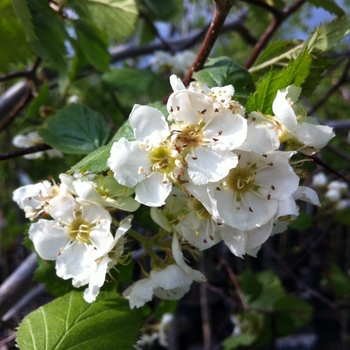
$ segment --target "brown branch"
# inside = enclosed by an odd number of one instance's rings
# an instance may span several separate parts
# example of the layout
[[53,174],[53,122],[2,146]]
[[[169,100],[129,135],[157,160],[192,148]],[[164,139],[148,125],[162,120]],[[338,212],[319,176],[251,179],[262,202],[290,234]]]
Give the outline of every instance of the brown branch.
[[44,151],[51,149],[52,149],[52,147],[46,144],[41,144],[39,145],[38,145],[26,148],[19,150],[6,153],[0,155],[0,161],[5,160],[6,160],[18,157],[25,155],[34,153]]
[[274,15],[269,25],[258,41],[246,63],[245,67],[248,69],[252,66],[263,49],[280,26],[286,19],[300,8],[304,4],[306,0],[297,0],[295,3],[281,11],[277,11],[272,15]]
[[25,71],[20,71],[8,74],[8,75],[1,77],[0,78],[0,82],[4,82],[13,79],[26,77],[27,78],[33,78],[33,72],[35,73],[38,67],[41,62],[41,58],[39,57],[37,57],[32,67],[32,68],[24,70]]
[[193,73],[202,69],[217,39],[221,29],[229,12],[233,6],[234,0],[213,0],[215,10],[213,18],[201,47],[189,71],[183,80],[184,85],[188,85],[190,83]]

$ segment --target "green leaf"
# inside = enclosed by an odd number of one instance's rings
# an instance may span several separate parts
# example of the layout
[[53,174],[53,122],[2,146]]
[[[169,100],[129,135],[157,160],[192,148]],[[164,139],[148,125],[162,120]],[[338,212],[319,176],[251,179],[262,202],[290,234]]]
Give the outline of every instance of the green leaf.
[[128,302],[123,298],[114,293],[101,292],[96,301],[90,304],[84,301],[82,293],[72,292],[41,307],[24,318],[18,329],[17,338],[17,344],[21,350],[38,350],[45,349],[49,350],[86,349],[102,350],[109,349],[127,350],[132,349],[138,338],[138,333],[141,326],[141,321],[136,315],[136,313],[129,309]]
[[76,43],[80,46],[88,61],[90,63],[99,70],[104,71],[108,71],[109,69],[110,56],[107,50],[108,43],[105,37],[103,32],[91,22],[85,19],[77,19],[73,21],[73,22],[78,41]]
[[318,50],[322,52],[325,52],[335,47],[337,43],[350,33],[350,20],[349,16],[343,16],[345,17],[338,18],[327,24],[319,26],[306,42],[305,45],[309,50]]
[[285,336],[294,332],[304,325],[310,320],[312,312],[312,307],[308,303],[301,299],[289,296],[285,296],[275,301],[274,310],[279,311],[274,315],[275,319],[274,321],[276,326],[277,336],[281,337]]
[[113,143],[117,141],[123,137],[130,141],[134,139],[134,134],[132,129],[128,121],[126,121],[106,146],[100,148],[89,154],[79,162],[70,169],[70,172],[76,172],[74,171],[83,172],[98,173],[103,172],[108,170],[107,161],[110,156],[110,151]]
[[68,0],[67,4],[73,8],[79,15],[80,19],[89,19],[109,37],[116,40],[122,39],[132,34],[134,30],[137,17],[138,14],[134,0]]
[[272,114],[272,107],[273,101],[277,93],[277,91],[283,89],[292,84],[297,86],[301,86],[308,76],[310,71],[310,67],[312,60],[311,54],[306,51],[308,50],[303,50],[296,60],[291,60],[288,66],[280,71],[273,69],[258,81],[256,92],[249,97],[246,107],[248,113],[255,111],[261,112],[265,114]]
[[253,334],[237,334],[226,339],[222,342],[223,348],[224,346],[224,350],[230,350],[239,348],[243,347],[247,347],[250,345],[254,343],[257,338],[257,335]]
[[254,83],[248,71],[227,57],[221,57],[219,58],[209,59],[208,62],[201,71],[193,73],[193,77],[197,80],[211,87],[219,86],[220,87],[231,84],[235,89],[234,98],[239,100],[241,103],[245,103],[246,100],[251,93],[254,92]]
[[37,38],[32,20],[32,16],[30,10],[29,11],[27,0],[12,0],[12,4],[13,8],[23,27],[29,42],[33,42],[33,41],[37,40]]
[[329,12],[338,16],[342,16],[345,14],[343,10],[339,7],[335,1],[331,0],[307,0],[309,3],[317,7],[320,7]]
[[314,220],[312,215],[302,212],[300,212],[297,218],[294,222],[290,224],[290,228],[294,229],[295,230],[305,230],[310,228],[314,226],[313,225]]
[[321,283],[323,285],[329,285],[332,289],[337,297],[338,298],[340,298],[345,299],[349,297],[350,291],[350,277],[341,270],[336,264],[332,263],[330,272],[327,277],[324,278]]
[[184,9],[184,5],[182,0],[166,0],[168,1],[160,0],[143,0],[139,6],[141,12],[145,13],[151,20],[158,20],[169,21],[183,18]]
[[39,114],[39,110],[42,105],[47,101],[49,94],[50,90],[48,85],[47,84],[43,84],[37,96],[34,100],[30,105],[25,116],[30,117],[34,115]]
[[262,284],[258,281],[257,276],[256,274],[251,271],[253,270],[247,269],[242,274],[239,278],[240,283],[246,299],[248,303],[258,297],[262,289]]
[[[27,63],[27,61],[33,54],[32,50],[29,47],[23,27],[21,23],[16,16],[14,9],[15,5],[19,6],[19,11],[21,11],[21,6],[24,6],[24,12],[28,11],[30,18],[31,16],[25,2],[16,1],[16,3],[11,4],[11,0],[2,0],[0,3],[0,32],[1,44],[2,52],[7,53],[0,55],[0,72],[9,72],[9,65],[20,63]],[[29,20],[29,26],[31,23]],[[23,15],[25,18],[25,13]]]
[[113,69],[109,72],[103,75],[103,85],[107,90],[116,91],[121,95],[138,104],[148,102],[148,99],[159,100],[171,90],[169,82],[163,79],[149,69],[142,70],[128,67],[121,69]]
[[[49,59],[51,63],[61,70],[65,70],[66,66],[66,59],[65,55],[66,53],[65,40],[69,39],[64,27],[63,22],[61,19],[50,6],[48,2],[40,0],[32,0],[27,2],[32,18],[33,27],[34,27],[35,36],[31,35],[28,37],[30,45],[40,57]],[[28,25],[26,23],[29,19],[20,17],[21,22],[24,26]]]
[[44,140],[48,144],[54,148],[64,153],[75,154],[87,154],[97,149],[106,144],[110,135],[110,131],[109,127],[102,116],[98,113],[93,111],[86,106],[77,104],[73,104],[59,111],[57,114],[49,118],[46,127],[39,130],[39,134]]

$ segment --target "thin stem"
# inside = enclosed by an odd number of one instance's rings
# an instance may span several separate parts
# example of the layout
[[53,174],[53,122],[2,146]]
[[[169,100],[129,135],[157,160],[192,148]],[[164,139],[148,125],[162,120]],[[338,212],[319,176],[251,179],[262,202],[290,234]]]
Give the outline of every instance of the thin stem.
[[306,0],[297,0],[290,6],[281,11],[277,11],[273,13],[273,17],[269,25],[258,41],[246,63],[245,67],[248,69],[252,66],[263,49],[283,22],[291,15],[295,12],[304,4]]
[[0,161],[19,157],[24,155],[31,154],[38,152],[45,151],[51,149],[52,149],[52,147],[46,144],[41,144],[35,146],[29,147],[19,150],[6,153],[0,155]]
[[217,39],[221,29],[229,12],[234,4],[234,0],[213,0],[215,10],[213,18],[206,35],[201,47],[189,71],[183,80],[183,84],[187,85],[190,83],[193,73],[202,69]]

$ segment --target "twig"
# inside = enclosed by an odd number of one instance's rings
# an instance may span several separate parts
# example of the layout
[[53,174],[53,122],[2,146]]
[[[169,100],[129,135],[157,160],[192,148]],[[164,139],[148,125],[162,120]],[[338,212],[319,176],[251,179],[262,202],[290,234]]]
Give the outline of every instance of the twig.
[[235,286],[239,297],[243,307],[245,311],[249,311],[249,307],[243,292],[236,275],[235,274],[231,268],[227,263],[225,260],[221,259],[220,262],[226,269],[232,281]]
[[183,80],[184,85],[188,85],[190,83],[193,73],[202,69],[216,41],[227,16],[233,5],[234,1],[232,0],[213,0],[215,10],[213,18],[205,38],[197,55],[189,71]]
[[[277,30],[282,23],[291,15],[299,9],[305,2],[305,0],[298,0],[290,6],[286,8],[281,11],[273,11],[273,17],[269,25],[258,41],[246,63],[245,67],[248,69],[252,66],[262,50]],[[268,11],[272,12],[271,9]]]
[[6,160],[18,157],[25,155],[47,150],[52,149],[52,147],[46,144],[41,144],[39,145],[38,145],[26,148],[19,150],[6,153],[0,155],[0,161],[5,160]]

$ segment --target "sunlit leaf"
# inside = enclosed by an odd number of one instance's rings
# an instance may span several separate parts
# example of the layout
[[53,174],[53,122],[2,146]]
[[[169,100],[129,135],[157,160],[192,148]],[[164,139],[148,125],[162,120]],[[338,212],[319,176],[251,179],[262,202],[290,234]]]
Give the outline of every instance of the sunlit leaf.
[[114,293],[101,292],[96,301],[90,304],[84,301],[82,293],[72,292],[51,302],[41,307],[24,318],[19,327],[17,334],[17,343],[20,349],[25,350],[39,350],[43,349],[54,350],[79,349],[110,349],[127,350],[131,349],[136,342],[141,323],[135,312],[129,308],[127,300]]
[[331,0],[307,0],[309,3],[317,7],[320,7],[329,12],[338,16],[340,16],[344,15],[344,11],[343,10],[335,1]]

